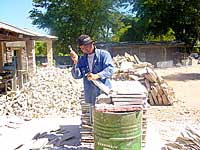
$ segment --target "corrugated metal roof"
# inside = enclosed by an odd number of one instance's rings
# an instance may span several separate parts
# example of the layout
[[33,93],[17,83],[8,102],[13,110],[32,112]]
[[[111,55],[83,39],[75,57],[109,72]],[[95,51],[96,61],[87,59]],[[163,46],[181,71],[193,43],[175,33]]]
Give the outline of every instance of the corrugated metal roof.
[[120,47],[135,46],[150,46],[148,45],[153,46],[168,46],[181,47],[185,46],[183,47],[188,46],[183,42],[176,41],[156,42],[140,41],[135,41],[131,42],[95,42],[95,45],[98,47]]
[[26,35],[33,36],[35,36],[33,34],[29,33],[28,33],[24,31],[19,28],[13,26],[2,22],[0,22],[0,29],[2,29],[14,32]]
[[57,39],[57,37],[55,36],[48,35],[44,34],[29,30],[30,29],[22,29],[8,24],[0,21],[0,29],[2,29],[17,33],[30,36],[35,37],[42,38]]
[[57,39],[58,39],[58,37],[50,35],[39,33],[38,32],[27,29],[22,29],[25,31],[39,37],[44,38]]
[[148,41],[132,41],[128,42],[98,42],[94,43],[97,45],[108,46],[120,46],[135,45],[159,45],[157,46],[164,45],[171,45],[169,46],[176,45],[185,45],[185,44],[184,42],[174,41],[167,41],[163,42],[155,41],[156,42]]

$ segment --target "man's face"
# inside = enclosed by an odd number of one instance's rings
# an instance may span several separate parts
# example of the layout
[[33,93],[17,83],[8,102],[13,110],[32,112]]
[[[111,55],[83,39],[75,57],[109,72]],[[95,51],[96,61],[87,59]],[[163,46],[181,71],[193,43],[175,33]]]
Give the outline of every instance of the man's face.
[[90,43],[86,45],[80,45],[80,49],[81,49],[83,53],[88,54],[94,53],[93,52],[94,48],[93,43]]

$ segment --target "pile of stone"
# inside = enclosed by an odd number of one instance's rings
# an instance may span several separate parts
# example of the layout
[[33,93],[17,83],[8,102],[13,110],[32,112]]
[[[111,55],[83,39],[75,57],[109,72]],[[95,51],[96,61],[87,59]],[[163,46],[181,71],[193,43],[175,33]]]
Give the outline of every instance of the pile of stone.
[[141,62],[136,55],[132,56],[126,53],[125,56],[118,56],[114,58],[113,58],[116,68],[115,72],[112,79],[115,80],[134,80],[139,81],[147,88],[148,92],[148,101],[150,105],[172,105],[175,99],[175,94],[173,90],[162,77],[157,74],[154,70],[154,69],[153,65],[147,62]]
[[170,143],[166,144],[165,150],[199,150],[200,148],[200,132],[197,130],[191,127],[186,127],[185,132],[184,130],[181,134],[181,136],[177,137],[175,142]]
[[38,68],[35,76],[28,82],[24,86],[20,91],[15,92],[0,96],[0,115],[14,115],[31,118],[41,118],[49,116],[54,117],[60,117],[75,116],[80,115],[81,106],[80,105],[79,98],[81,94],[82,84],[81,80],[76,80],[72,78],[70,71],[72,69],[61,69],[53,67],[44,67],[42,68]]
[[142,69],[139,71],[134,73],[141,77],[144,77],[144,81],[143,79],[144,84],[149,92],[149,104],[152,105],[172,105],[175,100],[175,94],[173,90],[162,77],[157,74],[154,70],[148,67],[146,67]]

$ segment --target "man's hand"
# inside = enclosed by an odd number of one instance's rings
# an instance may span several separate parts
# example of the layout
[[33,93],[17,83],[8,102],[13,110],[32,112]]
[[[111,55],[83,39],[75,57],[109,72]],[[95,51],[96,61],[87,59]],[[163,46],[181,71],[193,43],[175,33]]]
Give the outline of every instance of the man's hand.
[[99,75],[97,74],[89,73],[87,76],[88,80],[97,80],[99,77]]
[[77,64],[78,62],[78,56],[72,49],[70,52],[70,56],[74,64]]

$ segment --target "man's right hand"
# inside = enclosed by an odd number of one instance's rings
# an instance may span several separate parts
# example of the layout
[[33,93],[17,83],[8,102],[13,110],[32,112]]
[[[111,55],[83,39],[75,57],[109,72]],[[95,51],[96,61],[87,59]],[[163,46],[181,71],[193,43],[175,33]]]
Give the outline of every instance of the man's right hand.
[[87,77],[89,81],[90,80],[95,80],[99,79],[99,75],[98,74],[88,73]]
[[77,64],[78,62],[78,55],[74,52],[76,51],[71,50],[70,52],[70,56],[74,64]]

